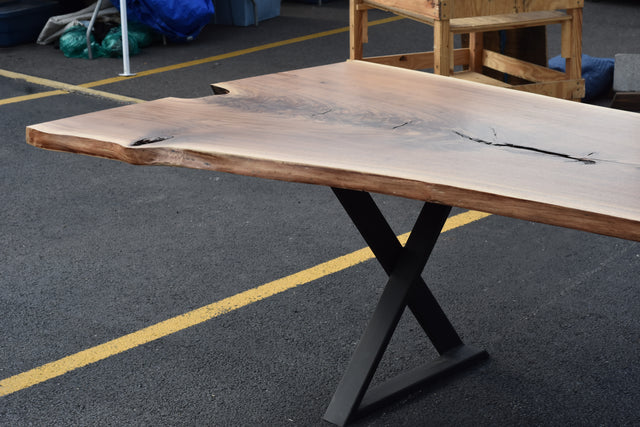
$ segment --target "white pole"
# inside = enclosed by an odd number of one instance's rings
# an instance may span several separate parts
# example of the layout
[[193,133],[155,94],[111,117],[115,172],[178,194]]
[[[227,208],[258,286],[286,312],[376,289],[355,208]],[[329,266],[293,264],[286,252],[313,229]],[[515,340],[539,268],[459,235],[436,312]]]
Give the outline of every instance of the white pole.
[[121,27],[122,37],[123,69],[124,67],[123,73],[119,74],[121,76],[132,76],[136,74],[130,72],[129,55],[128,31],[127,18],[127,11],[126,0],[120,0],[120,5]]

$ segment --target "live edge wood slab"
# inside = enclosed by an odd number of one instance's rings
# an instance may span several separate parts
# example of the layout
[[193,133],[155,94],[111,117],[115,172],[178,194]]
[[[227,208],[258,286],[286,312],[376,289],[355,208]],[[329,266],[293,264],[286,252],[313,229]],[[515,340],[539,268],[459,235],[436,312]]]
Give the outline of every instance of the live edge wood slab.
[[43,148],[91,155],[142,165],[170,165],[389,194],[640,241],[640,115],[453,79],[421,72],[357,61],[347,62],[215,84],[214,92],[219,94],[197,99],[166,98],[35,125],[27,127],[27,143]]

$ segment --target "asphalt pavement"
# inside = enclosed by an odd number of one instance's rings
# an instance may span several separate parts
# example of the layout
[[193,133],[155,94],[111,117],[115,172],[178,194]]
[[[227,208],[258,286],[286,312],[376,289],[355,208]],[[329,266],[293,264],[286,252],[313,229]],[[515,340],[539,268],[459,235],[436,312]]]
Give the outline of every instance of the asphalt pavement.
[[[342,61],[348,56],[348,4],[342,0],[322,4],[283,1],[280,16],[249,27],[207,26],[195,41],[185,44],[155,44],[130,59],[135,78],[118,78],[123,63],[118,59],[68,59],[53,47],[26,44],[0,49],[0,70],[21,73],[23,78],[0,76],[0,425],[271,426],[327,426],[321,419],[384,285],[386,276],[375,260],[352,264],[333,273],[311,274],[315,267],[352,253],[366,246],[328,188],[178,168],[130,166],[119,162],[37,149],[24,143],[25,126],[121,105],[120,95],[145,101],[166,97],[200,97],[212,94],[208,84],[274,72]],[[487,216],[443,233],[423,275],[466,343],[488,350],[490,359],[454,377],[425,388],[355,422],[363,426],[603,426],[640,425],[640,243],[496,216]],[[612,58],[617,53],[640,53],[640,8],[634,0],[585,1],[582,51],[590,56]],[[435,351],[408,313],[400,322],[374,383],[435,357]],[[432,43],[430,28],[408,20],[385,20],[392,15],[372,11],[369,53],[428,49]],[[415,201],[375,195],[396,233],[408,233],[421,205]],[[304,277],[286,289],[249,300],[252,289],[272,289],[293,275]],[[56,81],[106,92],[101,97],[80,92],[54,93]],[[154,339],[149,330],[170,320],[179,327]],[[548,32],[549,57],[559,53],[557,27]],[[185,327],[185,318],[204,312],[200,321]]]

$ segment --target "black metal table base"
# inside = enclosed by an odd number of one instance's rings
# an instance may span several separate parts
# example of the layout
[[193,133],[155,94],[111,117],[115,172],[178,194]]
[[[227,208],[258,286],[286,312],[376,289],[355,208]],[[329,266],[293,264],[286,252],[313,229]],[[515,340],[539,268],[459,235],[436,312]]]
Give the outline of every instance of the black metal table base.
[[[370,321],[362,336],[349,365],[324,415],[325,420],[341,426],[358,416],[375,409],[390,400],[430,381],[441,378],[487,356],[486,351],[474,349],[464,344],[421,277],[422,272],[451,209],[450,207],[431,203],[424,204],[408,240],[403,248],[369,193],[333,188],[334,192],[389,277],[388,281]],[[440,355],[437,359],[426,365],[400,375],[379,386],[368,389],[372,378],[401,316],[407,305]]]

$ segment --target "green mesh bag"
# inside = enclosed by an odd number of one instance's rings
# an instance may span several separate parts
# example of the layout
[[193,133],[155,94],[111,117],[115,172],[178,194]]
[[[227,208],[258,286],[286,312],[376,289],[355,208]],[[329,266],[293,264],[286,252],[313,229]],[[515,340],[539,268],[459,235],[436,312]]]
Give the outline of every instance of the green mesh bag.
[[[59,40],[60,49],[66,57],[73,58],[89,58],[86,37],[86,27],[79,25],[77,25],[70,28],[62,34]],[[96,43],[92,34],[90,40],[93,58],[102,57],[106,56],[100,44]]]
[[143,24],[135,22],[130,22],[128,25],[128,30],[129,38],[135,38],[138,43],[138,47],[141,49],[152,45],[152,44],[160,39],[160,36],[156,33],[149,27]]
[[[122,46],[122,35],[121,28],[117,27],[110,30],[102,41],[102,50],[105,52],[106,56],[113,57],[123,57]],[[139,53],[140,49],[137,38],[131,36],[131,31],[129,31],[129,36],[128,40],[129,48],[129,54],[132,55]]]

